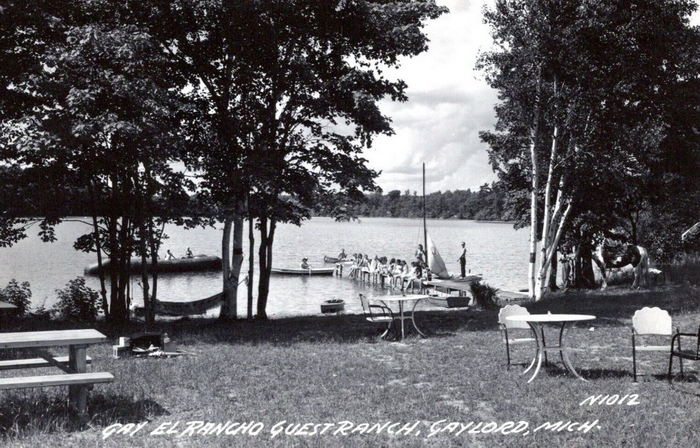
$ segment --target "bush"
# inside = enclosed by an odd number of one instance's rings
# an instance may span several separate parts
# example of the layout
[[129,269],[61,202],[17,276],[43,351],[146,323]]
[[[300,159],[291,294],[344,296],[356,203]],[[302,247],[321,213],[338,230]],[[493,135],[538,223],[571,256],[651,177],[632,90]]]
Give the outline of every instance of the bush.
[[472,284],[471,288],[473,296],[479,306],[484,309],[493,309],[498,308],[497,301],[497,295],[498,289],[492,287],[487,284],[482,284],[478,282]]
[[16,306],[17,310],[16,312],[18,316],[24,316],[29,309],[32,296],[29,283],[25,281],[20,284],[13,278],[4,289],[0,289],[0,300],[10,303]]
[[51,309],[46,308],[45,303],[47,298],[45,298],[41,305],[35,307],[30,313],[31,317],[36,319],[45,320],[50,320],[52,315]]
[[83,277],[78,277],[68,282],[64,289],[56,291],[58,298],[58,303],[53,306],[52,312],[63,319],[76,320],[90,322],[95,321],[101,309],[101,305],[98,292],[87,286]]

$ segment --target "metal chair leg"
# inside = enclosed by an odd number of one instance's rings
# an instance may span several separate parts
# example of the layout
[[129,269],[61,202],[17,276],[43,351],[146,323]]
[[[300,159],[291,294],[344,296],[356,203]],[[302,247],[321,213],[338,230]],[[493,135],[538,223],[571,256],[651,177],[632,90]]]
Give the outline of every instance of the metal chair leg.
[[[637,381],[636,360],[636,353],[635,340],[635,336],[633,332],[632,337],[632,350],[633,370],[633,381],[635,382]],[[670,371],[670,366],[669,369]]]
[[507,363],[507,370],[510,370],[511,363],[510,358],[509,341],[508,337],[507,328],[504,332],[505,336],[506,347]]
[[[545,337],[544,332],[544,328],[542,325],[541,329],[542,345],[544,347],[546,347]],[[547,366],[549,365],[548,361],[547,354],[546,350],[544,350],[544,365]]]

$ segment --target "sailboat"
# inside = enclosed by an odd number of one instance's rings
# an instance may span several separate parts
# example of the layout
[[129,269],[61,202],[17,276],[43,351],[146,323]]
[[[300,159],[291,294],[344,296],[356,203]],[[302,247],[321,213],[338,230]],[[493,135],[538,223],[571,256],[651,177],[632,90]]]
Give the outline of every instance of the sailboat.
[[477,282],[481,279],[481,275],[473,275],[462,278],[450,274],[437,248],[427,231],[426,199],[425,186],[425,163],[423,163],[422,171],[423,189],[423,224],[424,246],[426,250],[427,263],[434,280],[442,280],[463,283],[472,283]]

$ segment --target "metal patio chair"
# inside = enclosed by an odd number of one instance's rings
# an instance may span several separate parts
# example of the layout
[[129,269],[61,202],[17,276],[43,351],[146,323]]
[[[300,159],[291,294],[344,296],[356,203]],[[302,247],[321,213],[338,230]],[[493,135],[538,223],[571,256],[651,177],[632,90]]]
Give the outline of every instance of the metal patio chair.
[[672,319],[668,312],[657,307],[644,307],[634,313],[632,320],[632,346],[633,376],[635,383],[637,380],[637,351],[664,351],[668,353],[671,351],[671,344],[655,345],[644,345],[650,338],[668,340],[672,335]]
[[[669,382],[672,382],[672,371],[673,357],[675,356],[679,358],[680,370],[681,375],[683,375],[683,359],[694,361],[700,361],[700,327],[698,327],[698,333],[682,333],[677,330],[676,334],[672,337],[670,354],[668,375],[669,377]],[[681,344],[681,339],[684,337],[689,338],[691,337],[695,339],[694,347],[689,349],[682,349]],[[676,343],[676,348],[674,348],[674,343]]]
[[385,328],[383,333],[379,336],[382,338],[386,337],[392,327],[394,320],[394,316],[392,310],[384,304],[373,303],[369,301],[369,299],[362,294],[358,294],[360,299],[364,314],[366,320]]
[[[520,315],[530,315],[529,311],[525,308],[519,305],[508,305],[500,309],[498,316],[499,327],[501,331],[506,348],[507,364],[507,370],[512,365],[511,360],[510,345],[514,344],[531,343],[536,344],[536,339],[533,337],[526,337],[514,338],[514,332],[520,332],[526,329],[529,335],[533,331],[528,323],[508,320],[505,317]],[[545,351],[545,364],[547,363]],[[544,341],[544,332],[542,336]]]

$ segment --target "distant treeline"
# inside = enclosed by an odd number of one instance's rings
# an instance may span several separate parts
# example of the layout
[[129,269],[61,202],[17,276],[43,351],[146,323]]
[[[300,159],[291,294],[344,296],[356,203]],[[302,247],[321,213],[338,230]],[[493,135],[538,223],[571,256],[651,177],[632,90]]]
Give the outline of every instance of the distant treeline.
[[[47,191],[45,184],[22,170],[0,167],[0,181],[2,185],[0,199],[0,206],[7,208],[11,207],[18,216],[36,216],[50,207],[53,216],[91,216],[92,205],[87,190],[73,187],[66,183],[56,185]],[[427,218],[446,219],[507,220],[513,220],[512,211],[507,209],[505,193],[499,183],[481,185],[478,191],[460,190],[430,193],[425,198]],[[423,197],[415,191],[407,191],[392,190],[385,194],[379,193],[368,194],[362,202],[350,205],[344,204],[349,216],[368,217],[398,217],[413,218],[422,217]],[[205,207],[196,195],[179,198],[179,209],[183,216],[211,216],[212,212]],[[328,206],[319,205],[312,213],[316,216],[331,216],[329,206],[336,207],[340,204],[332,204]],[[156,206],[161,200],[156,197],[153,202]],[[50,202],[51,207],[36,203]]]
[[[424,198],[427,218],[446,219],[508,220],[513,219],[505,206],[505,194],[498,183],[482,185],[478,191],[460,190],[430,193]],[[349,214],[368,217],[402,217],[411,218],[422,217],[423,211],[423,197],[416,192],[393,190],[385,194],[379,193],[366,195],[366,201],[350,207]],[[318,216],[329,215],[322,207],[314,212]]]

